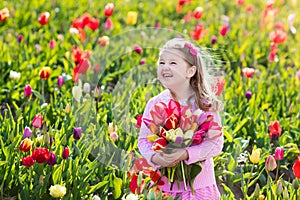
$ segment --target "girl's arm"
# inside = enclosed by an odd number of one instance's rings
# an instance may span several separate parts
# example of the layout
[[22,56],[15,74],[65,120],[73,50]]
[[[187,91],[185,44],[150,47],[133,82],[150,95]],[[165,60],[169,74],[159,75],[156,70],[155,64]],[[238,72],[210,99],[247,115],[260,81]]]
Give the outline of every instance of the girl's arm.
[[[221,135],[221,136],[214,139],[210,139],[206,138],[203,140],[203,142],[198,145],[191,146],[186,148],[186,149],[188,153],[188,159],[186,160],[185,161],[186,164],[191,164],[200,161],[205,160],[212,157],[216,156],[222,151],[223,145],[223,135]],[[214,115],[214,119],[221,127],[221,123],[220,116],[218,112],[214,112],[213,115]]]
[[[138,146],[139,150],[142,155],[155,170],[161,166],[157,165],[151,161],[153,155],[157,153],[153,150],[152,149],[152,143],[148,141],[147,136],[151,133],[150,129],[146,126],[144,122],[142,122],[138,139]],[[147,104],[144,111],[143,116],[143,118],[150,118],[150,111],[154,105],[155,103],[154,99],[151,99]]]

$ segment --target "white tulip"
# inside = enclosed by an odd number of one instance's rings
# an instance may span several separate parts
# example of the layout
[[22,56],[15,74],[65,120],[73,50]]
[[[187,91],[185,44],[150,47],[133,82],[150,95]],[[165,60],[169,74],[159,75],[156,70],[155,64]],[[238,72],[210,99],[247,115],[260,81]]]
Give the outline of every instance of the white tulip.
[[72,88],[72,92],[73,96],[76,100],[76,101],[80,102],[81,97],[82,95],[82,91],[81,87],[77,86],[75,86]]

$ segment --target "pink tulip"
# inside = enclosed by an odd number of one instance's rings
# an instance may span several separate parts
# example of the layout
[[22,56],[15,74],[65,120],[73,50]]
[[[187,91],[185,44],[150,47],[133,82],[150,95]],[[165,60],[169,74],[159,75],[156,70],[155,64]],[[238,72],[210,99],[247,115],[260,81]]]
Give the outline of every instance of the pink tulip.
[[143,49],[138,45],[134,45],[133,49],[136,53],[141,54],[143,51]]
[[212,122],[212,126],[211,127],[207,132],[207,138],[212,139],[214,139],[221,136],[222,134],[222,127],[219,126],[217,122]]
[[275,150],[275,160],[282,160],[284,157],[284,151],[281,147],[277,147]]
[[56,45],[56,41],[54,40],[50,40],[49,45],[50,49],[54,49]]
[[165,119],[159,114],[161,113],[155,112],[153,109],[152,111],[151,109],[150,114],[152,118],[153,123],[157,125],[161,125],[164,121]]
[[300,70],[297,71],[297,76],[300,81]]
[[276,169],[277,165],[275,158],[271,155],[270,154],[266,161],[265,166],[266,170],[270,171],[274,171],[272,170]]
[[109,18],[107,18],[105,22],[104,27],[106,30],[110,30],[113,29],[113,21]]
[[116,132],[112,132],[111,134],[110,132],[110,139],[115,142],[116,141],[118,140],[118,136]]
[[187,117],[181,116],[180,123],[180,125],[179,125],[182,130],[182,131],[186,131],[190,129],[192,127],[193,123],[191,120],[191,118]]
[[26,96],[30,96],[32,93],[32,89],[30,85],[28,83],[24,88],[24,95]]
[[39,114],[35,116],[32,122],[32,126],[36,128],[41,128],[42,126],[43,116],[40,114]]
[[200,144],[203,140],[205,136],[205,131],[201,130],[199,130],[195,132],[192,139],[192,143],[195,145]]

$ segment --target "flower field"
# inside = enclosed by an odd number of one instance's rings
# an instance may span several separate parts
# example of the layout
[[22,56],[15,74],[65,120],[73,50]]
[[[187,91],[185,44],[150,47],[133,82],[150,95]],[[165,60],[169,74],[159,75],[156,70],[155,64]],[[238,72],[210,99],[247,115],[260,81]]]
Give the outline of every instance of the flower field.
[[0,199],[127,199],[173,199],[154,187],[150,188],[153,178],[137,147],[137,141],[143,111],[148,100],[164,89],[156,78],[156,72],[159,49],[167,40],[176,37],[184,37],[211,54],[215,61],[215,68],[208,71],[217,77],[212,88],[225,107],[221,114],[223,128],[224,144],[222,152],[214,158],[216,179],[223,199],[300,199],[300,31],[300,2],[293,0],[248,0],[226,1],[164,0],[158,1],[116,0],[112,1],[76,0],[63,1],[49,0],[5,0],[0,2],[0,139]]

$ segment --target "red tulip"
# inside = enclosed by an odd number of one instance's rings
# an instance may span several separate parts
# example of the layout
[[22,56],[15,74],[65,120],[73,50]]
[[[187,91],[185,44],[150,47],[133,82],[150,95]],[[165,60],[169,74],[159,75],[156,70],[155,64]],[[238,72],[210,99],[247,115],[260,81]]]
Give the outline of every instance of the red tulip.
[[174,115],[178,118],[182,117],[181,116],[181,107],[179,103],[180,102],[174,101],[176,100],[171,99],[168,104],[167,108],[167,112],[168,116],[171,116],[172,114]]
[[223,36],[225,36],[226,35],[229,28],[228,26],[224,26],[219,30],[219,34]]
[[137,119],[136,128],[140,128],[142,123],[142,119],[143,115],[142,114],[138,114]]
[[131,173],[136,173],[140,171],[144,171],[145,169],[148,170],[152,168],[149,164],[145,158],[140,158],[136,159],[136,160],[131,170],[130,169]]
[[248,5],[246,8],[246,11],[249,13],[253,11],[253,6],[252,5]]
[[246,0],[237,0],[237,4],[240,6],[244,5],[245,1]]
[[104,9],[104,15],[105,17],[109,17],[112,16],[112,15],[114,11],[114,4],[113,3],[110,3],[106,4],[106,5]]
[[300,155],[299,155],[295,162],[293,166],[293,171],[296,178],[300,179]]
[[90,18],[88,23],[87,24],[87,25],[91,30],[96,31],[94,30],[98,29],[99,24],[99,20],[95,18]]
[[34,165],[34,161],[31,155],[27,156],[23,158],[22,159],[23,166],[24,165],[28,167],[33,166]]
[[194,18],[197,20],[201,19],[203,12],[203,8],[201,7],[197,7],[193,13]]
[[5,9],[0,10],[0,23],[2,21],[6,21],[9,16],[9,10],[7,8],[3,8]]
[[246,76],[248,78],[252,78],[253,75],[255,71],[253,68],[243,68],[242,70],[242,74]]
[[32,122],[32,126],[36,128],[41,128],[42,126],[43,116],[40,114],[39,114],[35,116]]
[[39,163],[43,163],[48,161],[50,157],[50,154],[47,148],[36,148],[38,149],[34,149],[32,154],[32,158],[37,162]]
[[271,122],[271,123],[269,127],[270,137],[270,139],[275,140],[277,140],[281,134],[282,130],[282,129],[278,121],[275,121]]
[[22,141],[19,148],[22,152],[27,152],[31,149],[32,141],[28,138],[26,138],[23,140]]
[[63,151],[62,156],[63,159],[67,159],[69,156],[69,150],[66,146]]
[[212,86],[212,90],[215,94],[216,96],[220,96],[224,88],[225,84],[225,79],[220,77],[221,78],[216,78],[214,84]]
[[269,62],[274,62],[275,61],[275,57],[278,50],[278,49],[275,43],[273,41],[270,46],[270,51],[268,59]]
[[164,125],[167,130],[174,129],[176,129],[178,126],[179,121],[176,115],[172,114],[171,116],[167,118]]
[[42,26],[47,24],[49,20],[50,16],[50,13],[49,12],[46,12],[42,13],[39,17],[38,21]]
[[213,115],[208,115],[207,114],[206,119],[201,125],[200,123],[199,129],[200,129],[206,132],[213,124]]
[[136,53],[141,54],[143,51],[143,49],[138,45],[134,45],[133,49]]
[[40,72],[39,77],[40,75],[40,78],[45,80],[49,78],[50,76],[50,67],[43,67]]
[[167,144],[168,143],[166,139],[162,137],[159,138],[154,141],[153,147],[152,145],[152,150],[158,151],[162,150],[166,148]]
[[204,25],[203,25],[200,23],[198,23],[195,27],[193,31],[190,34],[190,36],[194,39],[198,41],[202,39],[208,32],[208,29],[205,29]]
[[145,185],[145,183],[143,179],[140,186],[138,186],[138,175],[136,174],[134,174],[131,179],[129,185],[130,183],[129,187],[130,185],[130,191],[134,194],[141,194],[142,191]]

